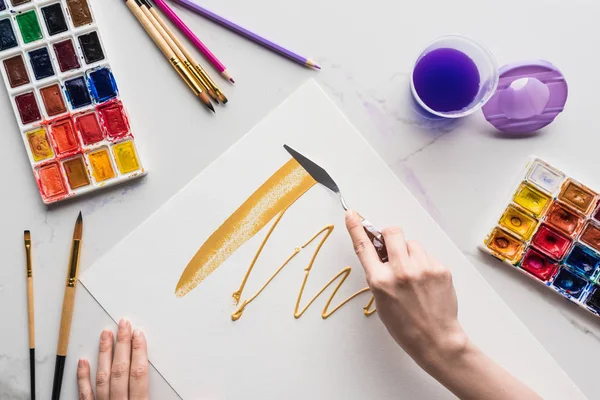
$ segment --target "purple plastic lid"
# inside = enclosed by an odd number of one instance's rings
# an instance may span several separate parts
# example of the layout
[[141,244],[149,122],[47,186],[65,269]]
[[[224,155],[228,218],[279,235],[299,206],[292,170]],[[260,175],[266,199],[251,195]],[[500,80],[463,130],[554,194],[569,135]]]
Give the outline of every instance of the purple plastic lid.
[[550,124],[564,108],[568,95],[568,88],[565,78],[559,70],[549,62],[540,60],[538,61],[510,64],[500,68],[500,77],[497,91],[482,108],[485,118],[498,130],[511,133],[527,133],[536,131]]

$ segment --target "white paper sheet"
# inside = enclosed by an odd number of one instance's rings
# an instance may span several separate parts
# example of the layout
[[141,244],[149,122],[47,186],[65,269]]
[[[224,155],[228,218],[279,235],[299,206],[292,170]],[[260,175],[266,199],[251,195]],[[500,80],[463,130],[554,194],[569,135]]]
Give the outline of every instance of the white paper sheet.
[[[313,246],[297,256],[234,323],[230,317],[235,308],[231,296],[237,288],[270,224],[238,249],[225,263],[184,298],[177,298],[174,293],[180,275],[199,247],[257,188],[290,158],[281,146],[286,143],[324,167],[339,184],[350,206],[379,226],[402,225],[408,238],[420,241],[436,257],[452,268],[459,301],[459,317],[471,338],[493,358],[548,399],[584,398],[580,391],[504,303],[330,101],[315,82],[307,83],[87,272],[81,281],[115,320],[126,315],[147,332],[152,363],[184,399],[397,399],[453,398],[451,394],[426,374],[392,341],[376,314],[366,319],[361,311],[371,295],[367,294],[353,300],[325,321],[320,314],[328,295],[321,296],[299,320],[293,316],[295,302]],[[291,207],[268,243],[249,280],[243,298],[250,297],[288,256],[322,227],[334,223],[335,229],[319,255],[309,279],[302,305],[343,267],[353,266],[352,274],[341,288],[333,304],[365,286],[364,274],[354,254],[344,227],[344,214],[335,195],[317,184]]]

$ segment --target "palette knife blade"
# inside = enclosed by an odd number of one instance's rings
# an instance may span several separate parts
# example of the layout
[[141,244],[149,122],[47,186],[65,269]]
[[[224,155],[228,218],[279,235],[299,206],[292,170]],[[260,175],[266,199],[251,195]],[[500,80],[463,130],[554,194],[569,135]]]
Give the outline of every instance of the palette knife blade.
[[[331,176],[321,167],[309,159],[288,146],[284,144],[284,148],[306,171],[316,181],[338,195],[343,208],[347,211],[348,208],[344,199],[338,186]],[[382,262],[388,262],[388,255],[383,236],[379,230],[373,226],[370,222],[363,218],[362,221],[363,227],[369,238],[373,244]]]

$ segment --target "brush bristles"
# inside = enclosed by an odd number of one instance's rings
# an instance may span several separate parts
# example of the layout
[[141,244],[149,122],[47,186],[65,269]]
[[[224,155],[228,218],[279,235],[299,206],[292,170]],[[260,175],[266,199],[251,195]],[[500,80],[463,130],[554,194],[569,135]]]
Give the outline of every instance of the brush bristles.
[[219,99],[215,93],[212,89],[207,90],[208,95],[209,93],[210,98],[218,104],[219,103]]
[[73,238],[75,240],[81,240],[82,238],[82,232],[83,224],[82,213],[80,212],[77,219],[75,226]]
[[31,239],[30,232],[29,230],[25,230],[24,233],[24,240],[26,241],[30,241]]

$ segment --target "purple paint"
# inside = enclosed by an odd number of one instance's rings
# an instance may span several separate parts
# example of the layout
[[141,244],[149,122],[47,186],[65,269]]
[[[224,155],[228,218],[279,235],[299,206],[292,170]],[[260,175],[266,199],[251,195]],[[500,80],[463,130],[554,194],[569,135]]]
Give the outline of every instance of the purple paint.
[[480,76],[479,71],[474,61],[464,53],[458,50],[450,48],[438,48],[428,53],[417,61],[413,74],[413,81],[414,87],[419,97],[429,108],[438,112],[449,112],[462,110],[471,104],[479,92],[480,82]]

